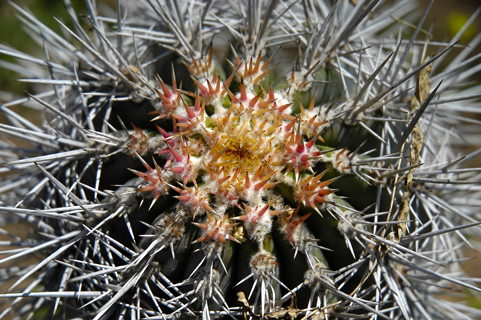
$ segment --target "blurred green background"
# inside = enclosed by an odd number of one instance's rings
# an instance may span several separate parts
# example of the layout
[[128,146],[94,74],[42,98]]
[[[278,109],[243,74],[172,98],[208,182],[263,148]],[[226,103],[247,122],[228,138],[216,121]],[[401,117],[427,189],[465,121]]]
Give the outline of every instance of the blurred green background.
[[[0,43],[9,45],[20,51],[35,55],[42,52],[34,41],[26,33],[21,21],[17,17],[16,10],[5,0],[0,0]],[[68,15],[63,4],[63,0],[23,0],[14,2],[34,13],[41,21],[56,32],[61,32],[60,28],[52,16],[58,17],[64,20],[68,21]],[[0,67],[0,90],[22,94],[23,90],[28,90],[28,85],[24,83],[12,82],[12,80],[17,79],[18,75],[11,71]],[[82,13],[84,8],[83,1],[73,0],[73,3]],[[15,62],[13,58],[0,54],[0,59],[11,62]]]

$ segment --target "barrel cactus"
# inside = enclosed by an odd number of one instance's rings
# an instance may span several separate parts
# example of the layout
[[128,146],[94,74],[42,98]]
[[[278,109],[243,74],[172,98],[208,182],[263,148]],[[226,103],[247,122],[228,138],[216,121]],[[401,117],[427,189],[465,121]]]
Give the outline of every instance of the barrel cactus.
[[[15,279],[0,296],[5,304],[1,318],[14,314],[20,319],[188,319],[468,319],[480,313],[463,304],[445,301],[440,295],[459,291],[460,286],[479,292],[478,286],[461,272],[462,248],[469,243],[465,234],[478,232],[479,169],[464,167],[478,152],[463,156],[457,147],[469,134],[466,124],[478,123],[460,112],[480,110],[480,84],[470,81],[479,69],[479,55],[471,57],[471,50],[481,41],[478,35],[467,48],[456,44],[464,29],[450,42],[435,42],[424,28],[427,12],[421,11],[416,25],[409,24],[417,10],[411,1],[397,1],[390,6],[377,1],[206,1],[140,0],[117,4],[115,10],[97,8],[95,1],[86,0],[82,16],[65,0],[71,22],[58,20],[64,36],[54,33],[25,8],[11,3],[42,48],[36,57],[1,44],[0,52],[19,61],[1,65],[19,72],[33,90],[0,106],[9,123],[0,125],[2,152],[1,213],[24,220],[31,232],[24,239],[2,228],[1,233],[12,238],[0,261],[2,282]],[[37,110],[42,122],[35,123],[10,108],[19,104]],[[445,59],[454,46],[459,55]],[[31,255],[37,256],[31,264],[21,263]]]

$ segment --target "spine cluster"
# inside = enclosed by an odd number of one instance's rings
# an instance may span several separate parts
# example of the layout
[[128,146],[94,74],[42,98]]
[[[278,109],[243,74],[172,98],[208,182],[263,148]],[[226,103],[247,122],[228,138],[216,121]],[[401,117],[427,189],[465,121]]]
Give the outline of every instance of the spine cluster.
[[[278,272],[276,259],[272,254],[272,229],[277,228],[288,243],[304,254],[313,267],[322,263],[310,249],[316,247],[316,240],[302,223],[312,214],[298,215],[300,207],[312,209],[320,215],[326,206],[336,208],[334,192],[328,187],[336,178],[328,180],[322,179],[327,170],[316,174],[317,169],[328,164],[341,173],[352,166],[343,164],[342,157],[346,150],[338,152],[323,144],[322,133],[329,126],[329,120],[315,103],[315,95],[311,97],[309,106],[305,109],[300,101],[294,111],[294,94],[310,92],[311,84],[303,78],[303,83],[295,83],[294,72],[279,89],[273,90],[268,75],[274,68],[268,69],[271,59],[265,59],[261,51],[255,59],[247,57],[242,62],[235,52],[236,63],[231,63],[234,72],[224,81],[212,69],[212,48],[206,61],[194,61],[187,65],[196,88],[193,93],[177,88],[174,77],[171,88],[159,78],[153,121],[163,120],[172,130],[157,125],[157,135],[146,134],[136,127],[128,147],[146,167],[146,172],[130,170],[143,179],[136,189],[146,198],[153,198],[150,208],[160,199],[170,196],[178,200],[171,214],[178,225],[192,224],[201,229],[193,243],[207,255],[196,268],[195,276],[211,269],[215,259],[221,263],[227,240],[239,245],[248,240],[254,252],[250,258],[250,274],[256,281],[251,291],[257,291],[255,311],[263,315],[275,309],[275,299],[270,302],[268,288]],[[154,226],[163,230],[157,237],[169,240],[172,247],[181,239],[186,228],[179,227],[176,239],[171,237],[171,219],[160,219]],[[152,168],[142,157],[154,156]],[[213,281],[213,273],[205,272],[209,280],[203,279],[196,282]],[[157,164],[155,157],[161,157],[162,165]],[[203,72],[194,72],[204,65]],[[211,296],[202,296],[205,302]]]

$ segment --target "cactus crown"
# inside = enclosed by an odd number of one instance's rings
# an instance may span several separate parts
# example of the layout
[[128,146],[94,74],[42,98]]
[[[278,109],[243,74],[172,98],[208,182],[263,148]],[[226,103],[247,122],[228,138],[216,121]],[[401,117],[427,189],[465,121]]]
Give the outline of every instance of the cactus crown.
[[[3,265],[33,253],[44,254],[39,263],[26,267],[2,269],[2,279],[18,278],[4,298],[30,297],[37,300],[13,300],[0,318],[12,311],[31,317],[69,318],[73,313],[86,319],[167,319],[188,317],[258,319],[349,319],[359,317],[374,319],[457,319],[474,310],[439,299],[436,294],[449,283],[480,291],[477,287],[448,270],[459,271],[460,249],[466,240],[459,231],[477,225],[475,212],[459,200],[477,196],[475,186],[480,178],[462,167],[468,158],[455,157],[451,129],[460,131],[458,110],[479,105],[478,86],[467,83],[471,74],[460,57],[440,71],[435,69],[454,44],[416,40],[423,23],[417,25],[410,41],[379,37],[380,30],[392,30],[394,21],[388,16],[406,17],[411,8],[405,0],[383,10],[376,1],[326,3],[322,1],[238,1],[239,8],[223,1],[141,1],[117,6],[117,16],[100,16],[92,1],[86,0],[91,33],[84,29],[66,0],[74,28],[58,22],[72,43],[52,32],[27,11],[12,3],[44,43],[45,59],[37,59],[2,45],[1,52],[21,60],[19,70],[29,72],[24,81],[43,86],[39,92],[1,105],[10,124],[1,124],[1,132],[26,139],[32,146],[23,149],[2,142],[5,178],[0,187],[4,194],[0,210],[25,219],[33,226],[32,238],[7,242],[21,247],[0,261]],[[40,127],[8,108],[26,102],[45,108],[45,119]],[[461,57],[467,57],[472,49],[464,48]],[[15,293],[30,278],[33,282]],[[470,47],[481,42],[478,36]]]

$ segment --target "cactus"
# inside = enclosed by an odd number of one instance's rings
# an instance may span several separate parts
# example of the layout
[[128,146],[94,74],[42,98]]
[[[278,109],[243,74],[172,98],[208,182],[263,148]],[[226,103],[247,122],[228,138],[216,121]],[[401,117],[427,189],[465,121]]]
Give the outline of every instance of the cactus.
[[[460,303],[444,301],[439,295],[460,286],[479,292],[479,288],[460,270],[461,248],[469,244],[465,233],[478,231],[477,213],[479,169],[464,167],[478,152],[459,156],[459,138],[468,134],[460,124],[475,123],[460,112],[479,110],[480,85],[469,81],[480,67],[468,68],[480,55],[467,59],[481,39],[477,37],[455,57],[443,64],[457,42],[433,42],[423,28],[427,10],[413,29],[397,22],[411,19],[413,8],[411,1],[398,1],[391,6],[372,1],[180,1],[134,1],[101,14],[92,0],[86,0],[87,17],[78,15],[66,0],[71,26],[57,19],[65,37],[50,30],[27,10],[11,2],[43,48],[43,58],[33,57],[2,44],[0,52],[20,61],[2,65],[20,72],[35,91],[0,106],[9,123],[0,125],[1,133],[27,141],[23,146],[7,140],[2,143],[1,212],[25,220],[31,231],[26,239],[0,229],[13,240],[1,242],[14,248],[3,251],[1,281],[16,280],[1,297],[7,304],[0,318],[12,313],[28,319],[160,319],[191,318],[214,319],[469,319],[480,313]],[[42,123],[38,126],[10,108],[16,104],[42,110]],[[30,265],[10,266],[32,254],[40,258]],[[413,34],[403,41],[400,29]]]

